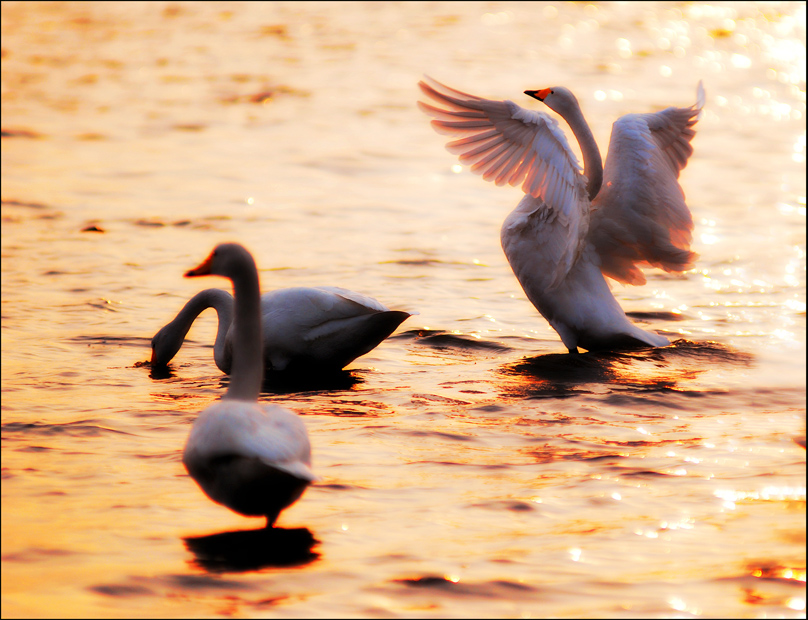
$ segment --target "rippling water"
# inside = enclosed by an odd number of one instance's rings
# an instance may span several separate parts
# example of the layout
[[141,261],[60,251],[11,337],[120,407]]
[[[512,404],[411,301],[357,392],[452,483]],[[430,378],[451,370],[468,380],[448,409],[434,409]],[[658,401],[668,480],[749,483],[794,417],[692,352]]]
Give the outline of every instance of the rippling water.
[[[805,617],[805,3],[38,3],[2,3],[2,616],[75,616],[626,617]],[[703,78],[708,100],[682,181],[694,217],[697,269],[677,277],[649,271],[646,287],[615,287],[617,298],[635,321],[669,336],[673,344],[662,349],[572,356],[525,298],[499,247],[499,224],[520,199],[519,189],[494,187],[460,167],[415,106],[422,73],[474,94],[531,105],[522,90],[562,84],[575,91],[604,154],[612,121],[621,114],[691,104]],[[186,474],[179,458],[190,423],[228,384],[213,362],[214,313],[200,317],[168,373],[153,374],[147,364],[150,337],[202,286],[181,276],[224,239],[242,242],[256,256],[264,289],[328,283],[370,294],[392,308],[419,312],[378,348],[318,385],[268,381],[260,400],[285,404],[302,414],[311,436],[315,469],[324,478],[280,517],[276,533],[209,501]]]

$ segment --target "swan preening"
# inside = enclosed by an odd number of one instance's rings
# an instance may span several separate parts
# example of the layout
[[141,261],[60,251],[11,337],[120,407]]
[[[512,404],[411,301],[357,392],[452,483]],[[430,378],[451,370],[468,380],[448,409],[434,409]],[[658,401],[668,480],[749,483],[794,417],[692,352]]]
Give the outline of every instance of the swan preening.
[[657,113],[626,114],[614,122],[605,167],[591,131],[572,92],[562,86],[524,92],[558,113],[571,126],[584,158],[583,173],[557,121],[547,114],[522,108],[511,101],[489,100],[458,91],[427,77],[418,84],[424,93],[443,107],[417,102],[421,110],[436,119],[430,122],[436,131],[455,137],[446,147],[474,172],[499,185],[521,185],[525,195],[501,226],[501,241],[504,252],[527,297],[561,337],[569,351],[668,345],[668,338],[638,328],[627,317],[610,290],[605,275],[622,283],[640,285],[646,282],[640,266],[649,265],[672,273],[690,269],[698,256],[689,250],[693,221],[677,178],[693,151],[690,142],[705,99],[703,87],[699,81],[696,105],[685,108],[669,107]]
[[[357,358],[369,352],[386,338],[413,313],[391,310],[372,298],[340,287],[284,287],[261,295],[260,308],[262,319],[264,364],[267,371],[339,371]],[[228,292],[220,289],[206,289],[192,297],[173,320],[158,331],[151,341],[152,350],[151,365],[155,367],[165,366],[178,352],[190,327],[199,314],[208,308],[214,308],[218,316],[218,328],[214,346],[214,361],[219,369],[226,374],[231,372],[233,332],[232,328],[233,298]]]
[[263,379],[263,362],[262,327],[258,273],[253,258],[243,246],[231,243],[218,245],[202,264],[187,272],[184,276],[220,275],[232,280],[234,291],[232,339],[232,361],[229,386],[224,396],[201,412],[192,427],[183,454],[183,462],[189,474],[212,500],[246,516],[266,516],[268,527],[272,527],[279,513],[298,499],[309,484],[318,478],[311,470],[311,449],[306,429],[302,421],[294,412],[277,405],[257,402]]

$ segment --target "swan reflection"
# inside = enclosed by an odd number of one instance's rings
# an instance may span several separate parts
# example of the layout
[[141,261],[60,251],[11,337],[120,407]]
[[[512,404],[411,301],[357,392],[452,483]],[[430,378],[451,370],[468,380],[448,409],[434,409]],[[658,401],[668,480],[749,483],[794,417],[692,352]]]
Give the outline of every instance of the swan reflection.
[[296,528],[288,529],[275,527],[250,530],[241,530],[224,532],[205,536],[183,538],[185,546],[194,556],[193,564],[209,572],[244,572],[269,567],[290,567],[307,565],[319,558],[320,554],[311,549],[319,542],[308,528]]

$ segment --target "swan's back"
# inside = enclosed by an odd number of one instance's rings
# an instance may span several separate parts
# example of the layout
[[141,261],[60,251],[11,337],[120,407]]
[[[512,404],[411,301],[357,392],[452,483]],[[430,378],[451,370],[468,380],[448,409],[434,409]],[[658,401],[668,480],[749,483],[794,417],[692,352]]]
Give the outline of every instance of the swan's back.
[[298,499],[309,483],[317,479],[311,470],[311,447],[304,424],[296,414],[278,405],[229,399],[215,402],[203,411],[196,420],[187,441],[183,455],[183,462],[188,472],[211,499],[241,514],[252,516],[267,516],[268,524],[272,524],[280,511]]
[[290,287],[266,293],[262,296],[263,329],[265,336],[265,362],[272,370],[339,370],[358,357],[370,351],[391,334],[411,313],[391,310],[373,298],[338,287]]

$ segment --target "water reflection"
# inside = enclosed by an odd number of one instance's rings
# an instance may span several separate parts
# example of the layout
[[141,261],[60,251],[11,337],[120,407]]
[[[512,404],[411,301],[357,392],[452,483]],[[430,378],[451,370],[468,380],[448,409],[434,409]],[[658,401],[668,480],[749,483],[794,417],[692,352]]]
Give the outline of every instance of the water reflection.
[[183,538],[186,547],[195,557],[192,563],[209,572],[244,572],[269,567],[290,567],[310,564],[319,558],[320,554],[311,549],[319,542],[308,528],[296,528],[288,529],[275,527],[252,530],[240,530],[224,532],[205,536]]
[[645,348],[615,352],[588,352],[580,354],[548,354],[525,358],[502,366],[498,372],[504,376],[519,378],[518,382],[503,385],[504,395],[514,398],[565,398],[594,390],[596,384],[610,384],[635,392],[680,390],[683,382],[692,380],[718,364],[734,367],[746,367],[752,365],[754,357],[750,354],[716,342],[696,342],[681,339],[664,348]]
[[292,371],[282,372],[274,371],[266,374],[262,388],[262,393],[278,394],[311,391],[349,390],[365,381],[356,371],[340,370],[325,372],[296,372]]
[[[310,372],[292,371],[274,371],[266,373],[261,391],[265,394],[286,394],[299,392],[316,391],[349,390],[365,381],[358,371],[338,370],[340,371],[314,371]],[[134,368],[145,367],[149,368],[149,378],[158,381],[176,378],[177,376],[171,365],[159,366],[152,366],[148,361],[136,362]],[[229,383],[229,376],[224,376],[220,378],[219,388],[226,390]]]

